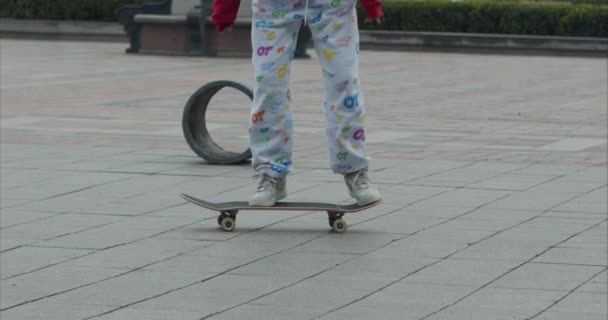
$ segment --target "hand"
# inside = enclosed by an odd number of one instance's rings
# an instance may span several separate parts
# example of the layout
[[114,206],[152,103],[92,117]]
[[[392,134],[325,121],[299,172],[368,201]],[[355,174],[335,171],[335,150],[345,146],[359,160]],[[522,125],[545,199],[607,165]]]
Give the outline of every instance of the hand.
[[381,23],[381,19],[379,18],[366,18],[365,21],[365,23],[372,23],[376,25],[379,25]]

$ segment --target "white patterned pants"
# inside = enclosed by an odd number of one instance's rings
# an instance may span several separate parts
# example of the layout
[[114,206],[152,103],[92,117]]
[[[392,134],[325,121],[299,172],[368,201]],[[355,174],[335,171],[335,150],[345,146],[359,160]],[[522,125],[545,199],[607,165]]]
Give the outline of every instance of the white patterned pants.
[[368,166],[368,159],[365,155],[364,101],[360,91],[358,73],[359,39],[355,8],[356,0],[307,0],[260,0],[253,0],[252,44],[253,50],[253,62],[256,78],[249,130],[250,146],[252,153],[252,164],[255,170],[277,178],[284,178],[292,168],[293,122],[291,112],[291,100],[289,87],[290,71],[290,64],[294,54],[298,31],[304,18],[312,33],[315,48],[322,68],[324,81],[324,109],[326,121],[326,130],[331,168],[334,173],[344,174],[357,171]]

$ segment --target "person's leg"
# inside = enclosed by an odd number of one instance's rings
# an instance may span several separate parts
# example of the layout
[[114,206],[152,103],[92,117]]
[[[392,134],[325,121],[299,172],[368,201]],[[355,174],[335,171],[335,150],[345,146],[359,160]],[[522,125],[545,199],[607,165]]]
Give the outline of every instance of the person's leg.
[[309,25],[313,35],[314,44],[323,70],[325,94],[325,103],[324,107],[327,124],[327,137],[331,168],[333,172],[344,175],[350,194],[358,200],[359,204],[364,204],[380,200],[381,196],[377,189],[368,181],[367,170],[369,163],[369,159],[365,154],[365,103],[361,91],[359,75],[359,36],[355,8],[356,0],[315,0],[313,9],[309,11]]
[[291,5],[287,2],[268,0],[254,0],[252,6],[253,11],[252,32],[252,60],[255,72],[255,80],[254,92],[249,129],[249,141],[252,154],[252,166],[261,176],[260,185],[257,191],[250,200],[251,205],[272,205],[278,200],[286,196],[284,189],[284,180],[292,165],[292,137],[293,123],[290,108],[290,94],[289,89],[290,67],[294,53],[297,34],[301,21],[300,17],[294,18]]

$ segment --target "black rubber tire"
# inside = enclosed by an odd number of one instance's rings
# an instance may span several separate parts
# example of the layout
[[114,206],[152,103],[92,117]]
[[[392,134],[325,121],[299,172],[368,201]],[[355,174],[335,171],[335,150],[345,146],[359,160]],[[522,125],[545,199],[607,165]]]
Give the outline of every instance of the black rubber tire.
[[[182,121],[182,127],[185,138],[189,146],[196,154],[210,163],[215,164],[236,164],[244,162],[251,158],[251,151],[248,147],[244,152],[234,152],[225,150],[213,141],[207,129],[205,116],[208,105],[213,96],[224,87],[229,87],[234,88],[244,93],[252,100],[253,98],[253,91],[247,86],[237,82],[225,80],[221,80],[208,83],[200,88],[190,97],[185,106]],[[244,107],[249,109],[249,105]]]

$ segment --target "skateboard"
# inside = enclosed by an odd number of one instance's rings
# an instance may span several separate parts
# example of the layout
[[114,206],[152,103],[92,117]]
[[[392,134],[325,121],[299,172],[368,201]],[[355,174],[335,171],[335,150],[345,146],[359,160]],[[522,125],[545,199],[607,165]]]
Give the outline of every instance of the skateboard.
[[343,218],[344,213],[358,212],[372,207],[377,205],[382,201],[378,201],[364,206],[360,206],[356,204],[339,205],[330,203],[314,202],[278,202],[273,206],[250,206],[248,202],[242,201],[215,203],[199,199],[189,195],[181,194],[181,197],[190,202],[199,206],[212,210],[220,212],[217,221],[222,230],[229,232],[235,230],[235,224],[236,216],[239,210],[284,210],[307,211],[326,211],[328,215],[330,227],[337,233],[342,233],[346,231],[347,225]]

